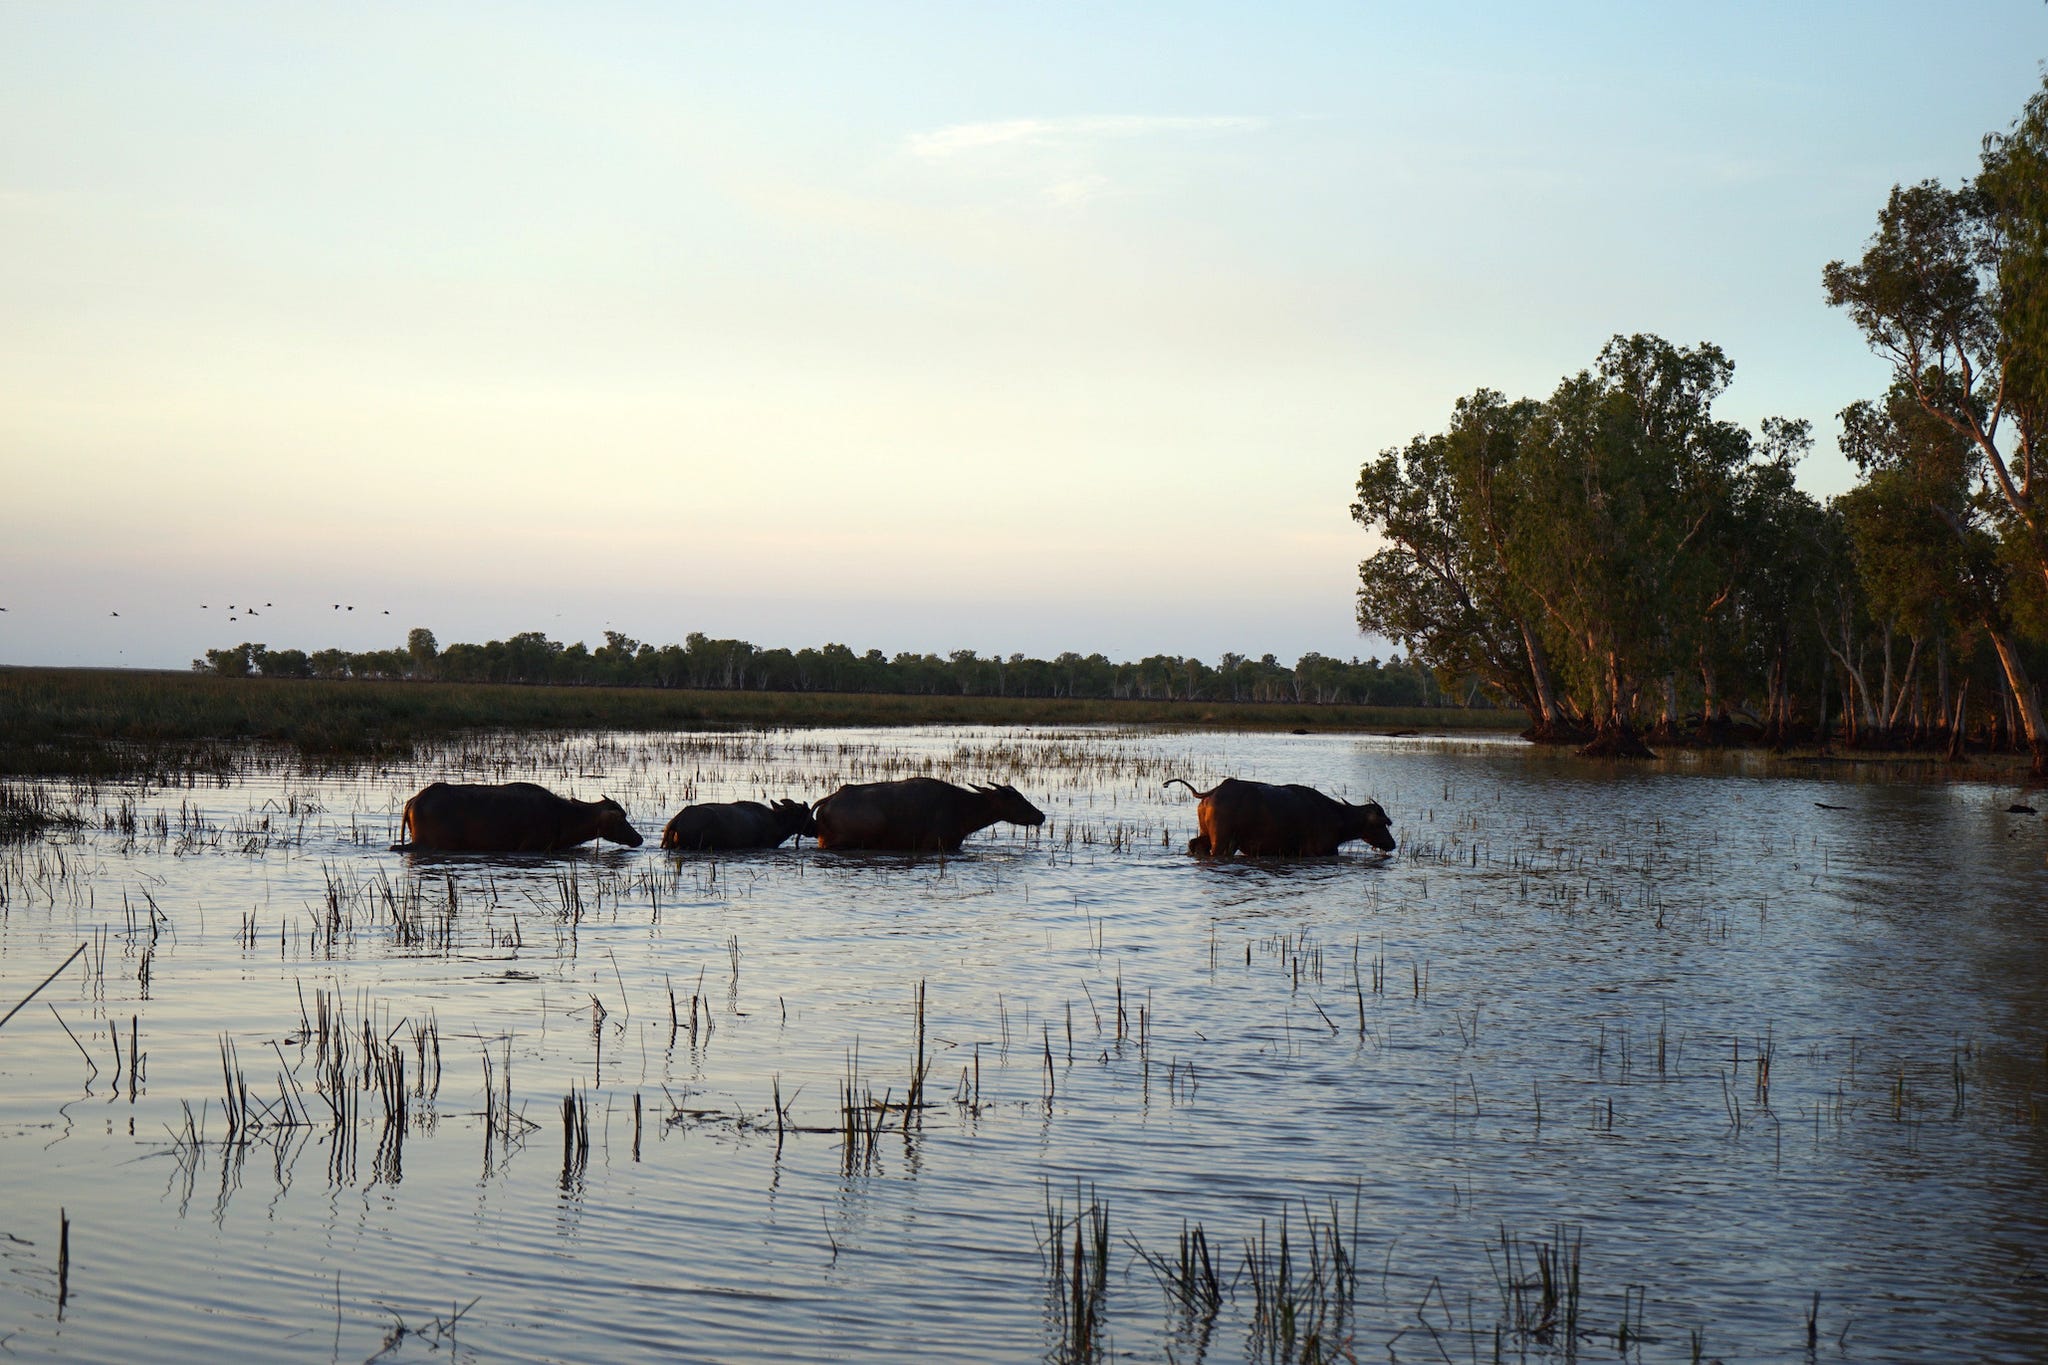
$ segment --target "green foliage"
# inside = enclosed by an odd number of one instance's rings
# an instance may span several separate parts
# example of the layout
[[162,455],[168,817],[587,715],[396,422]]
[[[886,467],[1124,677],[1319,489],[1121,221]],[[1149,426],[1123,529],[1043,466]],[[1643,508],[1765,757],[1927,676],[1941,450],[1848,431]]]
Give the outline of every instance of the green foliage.
[[1838,500],[1852,549],[1856,576],[1874,614],[1919,635],[1930,633],[1945,623],[2002,619],[2003,574],[1997,563],[1998,542],[1990,527],[1996,513],[1977,484],[1982,459],[1970,439],[1924,410],[1909,387],[1896,383],[1883,402],[1858,401],[1842,412],[1842,448],[1865,480]]
[[409,657],[413,674],[420,677],[430,677],[435,676],[438,652],[437,641],[432,631],[424,627],[415,627],[407,634],[406,652]]
[[254,669],[254,654],[261,646],[245,643],[225,649],[206,649],[204,660],[195,660],[192,668],[197,672],[208,672],[225,677],[249,677]]
[[1999,331],[1999,351],[2007,387],[2006,402],[2032,437],[2039,434],[2043,417],[2048,411],[2048,79],[2043,82],[2009,132],[1986,137],[1977,185],[1995,229],[1995,314]]
[[262,645],[256,645],[251,654],[252,660],[263,677],[270,678],[310,678],[313,674],[311,663],[305,652],[295,649],[273,651]]

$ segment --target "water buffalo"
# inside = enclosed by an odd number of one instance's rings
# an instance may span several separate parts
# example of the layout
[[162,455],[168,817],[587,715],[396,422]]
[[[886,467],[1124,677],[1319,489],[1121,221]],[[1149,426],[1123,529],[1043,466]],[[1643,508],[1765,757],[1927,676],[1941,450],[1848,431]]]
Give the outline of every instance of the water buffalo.
[[1199,799],[1198,818],[1201,833],[1189,842],[1189,852],[1204,856],[1227,857],[1240,852],[1250,856],[1280,857],[1333,855],[1344,842],[1361,838],[1383,853],[1396,848],[1387,814],[1375,801],[1356,806],[1334,799],[1310,787],[1294,784],[1280,785],[1229,778],[1204,793],[1182,778],[1171,778],[1163,786],[1179,782]]
[[717,850],[777,847],[793,835],[815,834],[818,829],[807,804],[782,798],[771,805],[750,801],[688,805],[667,824],[661,839],[661,848],[677,850]]
[[463,785],[435,782],[422,789],[404,807],[403,827],[407,842],[392,846],[396,850],[524,852],[568,849],[596,838],[636,847],[644,842],[618,803],[606,797],[592,803],[561,797],[536,784],[521,782],[498,785]]
[[918,851],[957,851],[966,836],[1001,820],[1034,827],[1043,824],[1045,815],[1009,785],[966,788],[936,779],[921,777],[888,782],[845,785],[816,804],[814,811],[819,847],[827,849],[872,849]]

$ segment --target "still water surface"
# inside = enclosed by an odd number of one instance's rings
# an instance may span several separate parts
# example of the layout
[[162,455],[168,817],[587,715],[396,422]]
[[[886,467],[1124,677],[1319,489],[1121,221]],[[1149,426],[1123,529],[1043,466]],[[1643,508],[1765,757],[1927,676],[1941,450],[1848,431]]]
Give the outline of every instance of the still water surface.
[[[1073,1316],[1049,1282],[1048,1209],[1072,1275],[1072,1218],[1092,1206],[1107,1217],[1097,1339],[1118,1359],[1235,1360],[1304,1353],[1258,1323],[1246,1242],[1288,1228],[1296,1283],[1310,1280],[1303,1220],[1339,1226],[1349,1311],[1325,1305],[1322,1348],[1341,1359],[1691,1359],[1996,1360],[2047,1358],[2048,836],[2039,817],[2006,814],[2014,789],[1873,779],[1872,769],[1691,762],[1599,767],[1497,741],[952,729],[475,739],[412,766],[306,773],[253,754],[243,774],[184,787],[58,792],[90,818],[86,831],[0,849],[0,1006],[10,1005],[82,942],[88,951],[0,1032],[0,1352],[68,1360],[1038,1360],[1071,1348]],[[821,795],[842,781],[921,773],[1016,783],[1050,815],[1038,832],[997,827],[948,860],[794,850],[708,859],[659,852],[658,829],[686,801]],[[432,778],[525,779],[624,802],[649,844],[556,857],[415,856],[387,851],[404,798]],[[1387,807],[1402,845],[1394,857],[1209,867],[1186,856],[1194,803],[1165,776],[1309,782]],[[1150,1266],[1200,1225],[1223,1289],[1213,1314],[1178,1306]],[[1540,1259],[1577,1250],[1577,1318],[1542,1321]],[[881,1102],[882,1132],[848,1141],[841,1109],[847,1093]],[[902,1109],[915,1066],[919,983],[925,990],[925,1107]],[[222,1046],[248,1097],[231,1133]]]

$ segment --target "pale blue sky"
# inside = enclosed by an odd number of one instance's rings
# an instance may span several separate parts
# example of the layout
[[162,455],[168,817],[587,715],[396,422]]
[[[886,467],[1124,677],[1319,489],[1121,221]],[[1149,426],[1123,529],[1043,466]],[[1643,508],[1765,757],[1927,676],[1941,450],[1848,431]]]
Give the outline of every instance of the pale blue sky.
[[[1351,625],[1356,562],[1372,547],[1346,514],[1359,462],[1445,420],[1455,398],[1481,385],[1540,396],[1620,330],[1719,342],[1738,364],[1729,416],[1805,415],[1824,435],[1804,480],[1823,495],[1845,486],[1832,414],[1883,385],[1883,368],[1820,298],[1820,265],[1858,251],[1892,182],[1969,174],[1983,134],[2012,120],[2048,57],[2048,5],[2015,1],[1934,6],[830,5],[826,7],[6,4],[0,20],[0,662],[182,664],[210,644],[383,646],[419,623],[452,641],[537,629],[594,642],[607,626],[658,642],[698,629],[772,644],[1112,654],[1370,652]],[[225,605],[276,604],[230,626]]]

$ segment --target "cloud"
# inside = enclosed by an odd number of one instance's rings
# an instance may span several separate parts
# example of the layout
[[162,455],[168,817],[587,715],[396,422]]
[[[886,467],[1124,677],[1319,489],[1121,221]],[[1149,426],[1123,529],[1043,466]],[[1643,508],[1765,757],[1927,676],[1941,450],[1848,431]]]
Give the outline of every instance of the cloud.
[[1025,118],[954,125],[908,137],[906,147],[911,155],[931,163],[1001,149],[1058,147],[1109,140],[1201,132],[1248,132],[1267,127],[1269,119],[1251,116],[1132,116],[1080,116],[1060,118]]

